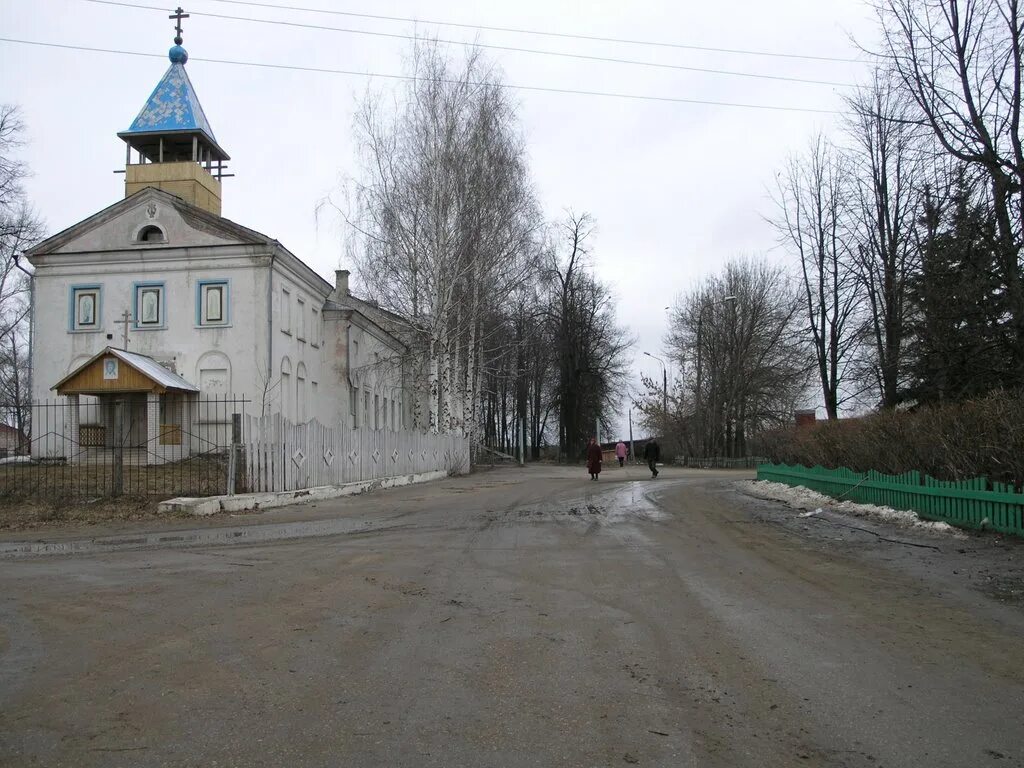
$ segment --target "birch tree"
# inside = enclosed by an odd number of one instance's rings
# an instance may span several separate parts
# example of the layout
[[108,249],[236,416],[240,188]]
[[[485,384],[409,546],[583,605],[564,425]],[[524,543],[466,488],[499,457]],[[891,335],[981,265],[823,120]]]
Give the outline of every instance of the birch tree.
[[38,242],[42,234],[42,223],[27,200],[23,183],[29,172],[27,165],[16,156],[24,141],[25,127],[17,107],[10,105],[0,105],[0,402],[3,412],[0,416],[27,435],[29,430],[31,387],[31,372],[29,360],[30,286],[28,277],[19,266],[18,258],[23,251]]
[[464,60],[456,66],[438,44],[417,42],[411,52],[409,85],[390,102],[379,95],[367,95],[356,118],[364,176],[355,184],[356,212],[348,221],[359,242],[355,260],[359,276],[372,298],[408,320],[408,334],[425,358],[426,377],[416,377],[418,400],[427,404],[420,426],[433,431],[460,431],[475,437],[484,310],[513,290],[530,272],[533,233],[538,219],[513,105],[500,85],[501,77],[474,48],[466,51]]

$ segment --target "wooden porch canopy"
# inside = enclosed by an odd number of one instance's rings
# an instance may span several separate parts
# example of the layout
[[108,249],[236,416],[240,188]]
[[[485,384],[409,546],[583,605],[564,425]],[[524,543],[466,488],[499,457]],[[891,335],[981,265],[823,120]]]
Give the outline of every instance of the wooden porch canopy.
[[108,347],[73,371],[52,387],[60,395],[98,395],[120,393],[150,393],[163,394],[169,391],[184,392],[198,392],[199,388],[172,372],[150,357],[114,348]]

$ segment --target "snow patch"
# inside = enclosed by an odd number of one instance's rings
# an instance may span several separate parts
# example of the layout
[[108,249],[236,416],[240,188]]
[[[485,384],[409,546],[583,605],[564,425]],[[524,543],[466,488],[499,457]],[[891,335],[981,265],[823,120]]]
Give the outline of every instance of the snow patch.
[[740,481],[737,485],[745,493],[759,498],[784,502],[795,509],[804,510],[798,517],[811,517],[821,513],[825,508],[859,517],[871,518],[906,528],[965,537],[961,531],[948,523],[923,520],[912,510],[897,510],[890,507],[856,503],[848,500],[840,501],[801,486],[794,486],[768,481]]
[[34,464],[35,460],[29,456],[14,456],[0,459],[0,464]]

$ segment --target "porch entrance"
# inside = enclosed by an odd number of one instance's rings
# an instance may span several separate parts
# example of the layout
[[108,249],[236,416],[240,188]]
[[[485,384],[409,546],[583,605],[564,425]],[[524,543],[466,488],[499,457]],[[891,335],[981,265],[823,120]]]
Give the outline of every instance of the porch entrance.
[[91,459],[101,461],[115,450],[123,463],[152,465],[188,458],[193,445],[182,436],[191,431],[199,388],[149,357],[109,347],[61,380],[54,388],[69,400],[71,440],[82,448],[70,460]]

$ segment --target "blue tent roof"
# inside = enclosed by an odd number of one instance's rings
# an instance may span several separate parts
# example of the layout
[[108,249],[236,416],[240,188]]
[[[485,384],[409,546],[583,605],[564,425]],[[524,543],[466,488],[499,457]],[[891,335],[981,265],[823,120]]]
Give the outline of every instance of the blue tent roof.
[[182,53],[176,56],[173,48],[171,54],[172,63],[129,128],[118,135],[127,141],[134,136],[167,133],[198,133],[204,136],[210,144],[222,153],[184,66],[187,56],[184,51],[176,46]]

